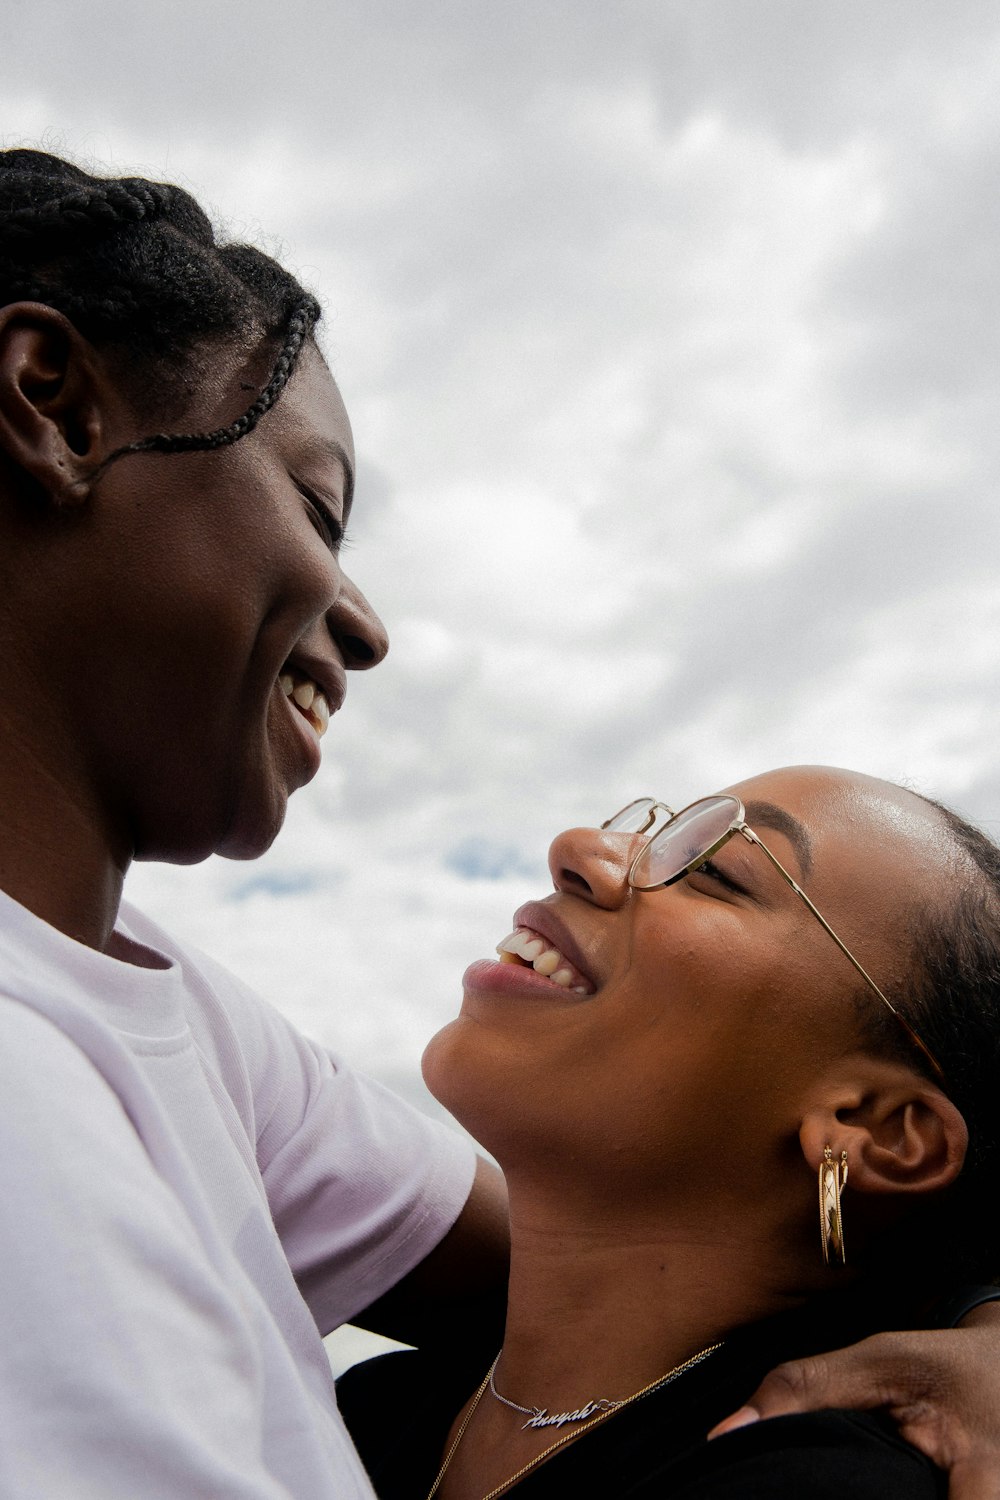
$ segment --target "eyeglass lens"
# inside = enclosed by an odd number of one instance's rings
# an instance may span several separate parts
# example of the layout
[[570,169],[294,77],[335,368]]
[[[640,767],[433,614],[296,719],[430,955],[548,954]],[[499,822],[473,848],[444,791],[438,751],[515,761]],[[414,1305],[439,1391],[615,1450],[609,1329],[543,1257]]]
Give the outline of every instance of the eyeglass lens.
[[740,805],[734,797],[722,796],[703,799],[683,810],[652,837],[641,852],[632,870],[632,881],[637,887],[650,888],[665,884],[677,878],[690,866],[700,861],[730,830],[739,817]]

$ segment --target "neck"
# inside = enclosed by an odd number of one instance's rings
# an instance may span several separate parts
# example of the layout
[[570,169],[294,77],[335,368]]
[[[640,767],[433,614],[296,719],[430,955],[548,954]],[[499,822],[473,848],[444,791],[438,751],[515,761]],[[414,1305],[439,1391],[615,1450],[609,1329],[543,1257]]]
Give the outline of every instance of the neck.
[[[495,1388],[510,1401],[556,1415],[578,1411],[591,1401],[622,1402],[652,1386],[743,1324],[798,1304],[810,1291],[802,1226],[773,1194],[727,1191],[660,1194],[641,1203],[639,1182],[581,1186],[579,1163],[539,1164],[537,1154],[521,1173],[516,1163],[503,1162],[510,1192],[511,1266],[506,1334],[495,1372]],[[477,1500],[530,1465],[549,1460],[555,1444],[574,1441],[589,1424],[525,1429],[525,1417],[487,1395],[479,1402],[445,1470],[437,1500]],[[452,1427],[445,1450],[449,1450],[472,1408],[467,1402]],[[785,1255],[775,1256],[775,1244],[788,1247]],[[616,1420],[614,1411],[593,1420]]]
[[85,797],[75,792],[71,781],[56,774],[17,731],[17,726],[8,722],[0,746],[0,889],[52,926],[89,947],[105,952],[111,939],[130,856],[124,851],[116,851],[99,815]]
[[543,1405],[551,1411],[572,1409],[594,1398],[623,1399],[745,1323],[795,1305],[807,1292],[774,1284],[775,1225],[756,1233],[743,1216],[739,1236],[728,1237],[702,1215],[700,1224],[663,1210],[645,1220],[634,1214],[601,1219],[597,1213],[557,1214],[534,1201],[524,1202],[511,1185],[512,1252],[507,1325],[496,1381],[503,1394],[524,1405]]

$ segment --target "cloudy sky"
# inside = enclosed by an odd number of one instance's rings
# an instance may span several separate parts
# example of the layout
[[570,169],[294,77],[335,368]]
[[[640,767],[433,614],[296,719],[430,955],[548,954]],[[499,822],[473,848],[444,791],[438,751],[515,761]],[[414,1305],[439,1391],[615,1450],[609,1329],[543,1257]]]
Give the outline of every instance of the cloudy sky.
[[0,128],[6,145],[41,142],[90,164],[177,181],[196,192],[233,234],[277,251],[324,300],[323,340],[356,426],[360,475],[350,567],[387,620],[394,646],[384,667],[356,681],[327,738],[322,775],[296,799],[283,837],[258,864],[137,869],[130,892],[163,920],[228,961],[300,1024],[415,1098],[421,1044],[457,1008],[461,970],[507,933],[514,906],[546,889],[545,847],[559,827],[600,819],[638,793],[685,800],[772,765],[819,759],[904,779],[1000,830],[1000,518],[1000,160],[1000,12],[985,0],[619,0],[350,0],[168,0],[152,9],[121,0],[6,2],[0,14]]

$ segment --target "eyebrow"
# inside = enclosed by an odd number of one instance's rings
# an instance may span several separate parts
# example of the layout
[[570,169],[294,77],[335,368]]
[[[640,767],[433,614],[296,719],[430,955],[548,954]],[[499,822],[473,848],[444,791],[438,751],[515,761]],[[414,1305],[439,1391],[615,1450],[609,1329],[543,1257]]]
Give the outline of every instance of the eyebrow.
[[812,867],[812,852],[811,841],[805,827],[785,809],[771,803],[755,801],[745,803],[746,822],[752,827],[759,824],[784,834],[791,844],[797,856],[803,877],[808,877]]
[[354,496],[355,473],[350,458],[345,448],[338,440],[331,438],[319,438],[309,445],[309,458],[318,462],[339,462],[342,467],[345,478],[343,502],[343,518],[345,523],[349,515]]

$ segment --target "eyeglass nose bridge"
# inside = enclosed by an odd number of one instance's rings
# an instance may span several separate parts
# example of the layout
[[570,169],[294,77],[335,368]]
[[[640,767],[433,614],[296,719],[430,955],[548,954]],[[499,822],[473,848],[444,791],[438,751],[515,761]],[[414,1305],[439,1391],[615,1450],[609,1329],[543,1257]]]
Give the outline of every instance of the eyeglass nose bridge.
[[[622,832],[635,836],[645,834],[655,823],[658,811],[666,813],[666,822],[664,826],[676,816],[676,811],[668,805],[648,796],[634,799],[600,825],[602,831]],[[637,817],[642,809],[642,820],[640,824],[624,827],[614,826],[634,810]]]

